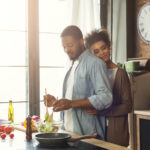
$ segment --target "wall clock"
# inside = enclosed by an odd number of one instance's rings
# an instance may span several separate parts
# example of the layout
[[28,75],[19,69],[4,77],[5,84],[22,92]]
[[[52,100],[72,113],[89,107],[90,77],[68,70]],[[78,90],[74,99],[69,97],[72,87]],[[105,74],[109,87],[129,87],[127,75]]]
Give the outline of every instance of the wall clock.
[[137,22],[137,27],[139,35],[141,38],[145,43],[150,44],[150,3],[147,3],[143,5],[140,10],[138,15]]

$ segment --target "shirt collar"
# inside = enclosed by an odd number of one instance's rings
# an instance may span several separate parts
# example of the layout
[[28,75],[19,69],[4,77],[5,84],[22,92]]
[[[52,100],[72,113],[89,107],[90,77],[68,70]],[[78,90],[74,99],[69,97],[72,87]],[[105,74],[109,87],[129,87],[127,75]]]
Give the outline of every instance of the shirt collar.
[[84,56],[88,54],[86,53],[90,53],[90,51],[91,50],[87,49],[86,50],[82,52],[80,56],[79,55],[78,59],[80,62]]
[[73,65],[76,60],[80,62],[84,57],[86,55],[88,54],[86,53],[90,53],[92,52],[88,49],[86,49],[86,50],[82,52],[80,56],[75,60],[71,62],[71,65]]

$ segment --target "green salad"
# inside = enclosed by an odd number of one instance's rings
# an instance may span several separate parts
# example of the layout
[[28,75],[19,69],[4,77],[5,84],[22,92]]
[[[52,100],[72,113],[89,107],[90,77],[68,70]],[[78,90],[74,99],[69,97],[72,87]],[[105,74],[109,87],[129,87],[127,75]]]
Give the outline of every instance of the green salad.
[[53,121],[54,122],[50,122],[44,121],[46,122],[42,121],[44,122],[39,122],[37,125],[37,130],[40,132],[48,133],[53,132],[57,132],[60,127],[62,123],[61,122],[57,122]]

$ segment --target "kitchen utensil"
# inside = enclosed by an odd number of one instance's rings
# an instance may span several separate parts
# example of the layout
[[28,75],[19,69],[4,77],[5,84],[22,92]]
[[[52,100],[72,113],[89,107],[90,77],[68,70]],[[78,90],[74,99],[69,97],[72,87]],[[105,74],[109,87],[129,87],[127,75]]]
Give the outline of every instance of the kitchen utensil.
[[68,145],[69,142],[75,142],[82,139],[95,138],[96,138],[97,134],[87,135],[80,136],[76,138],[71,138],[71,135],[67,133],[41,133],[36,135],[35,136],[36,140],[39,141],[40,146],[43,147],[66,147],[64,146]]
[[45,87],[45,91],[46,101],[46,109],[45,120],[48,120],[49,116],[48,108],[47,99],[47,89]]

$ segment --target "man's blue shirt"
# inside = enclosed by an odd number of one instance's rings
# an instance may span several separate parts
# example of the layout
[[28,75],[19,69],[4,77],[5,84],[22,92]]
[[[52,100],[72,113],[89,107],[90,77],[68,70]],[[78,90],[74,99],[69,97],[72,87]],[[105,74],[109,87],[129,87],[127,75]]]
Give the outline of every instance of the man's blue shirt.
[[[79,57],[79,63],[75,71],[74,78],[74,83],[72,96],[72,100],[84,99],[88,98],[93,107],[98,110],[102,110],[108,108],[112,103],[112,96],[110,84],[107,74],[107,67],[105,63],[100,59],[92,54],[89,50],[85,50]],[[82,108],[72,108],[73,128],[74,132],[80,134],[88,134],[97,133],[101,139],[104,139],[105,131],[105,118],[104,116],[94,115],[90,115],[85,112]],[[67,81],[70,71],[71,70],[69,70],[66,75],[64,80],[63,89],[63,98],[65,98],[66,86]],[[60,116],[63,117],[63,111]]]

